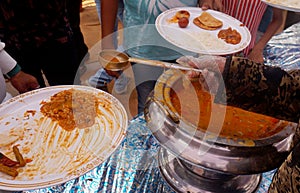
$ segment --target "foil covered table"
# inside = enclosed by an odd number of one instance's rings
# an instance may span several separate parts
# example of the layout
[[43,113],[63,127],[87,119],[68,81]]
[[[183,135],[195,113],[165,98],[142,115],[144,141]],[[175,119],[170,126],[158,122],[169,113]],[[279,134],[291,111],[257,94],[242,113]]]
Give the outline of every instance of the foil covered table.
[[300,69],[300,22],[299,22],[286,29],[281,33],[272,37],[272,38],[268,43],[264,51],[264,55],[266,65],[278,66],[286,70],[296,69]]
[[[72,192],[81,193],[93,193],[100,192],[108,193],[112,192],[117,193],[131,193],[136,192],[140,193],[144,192],[149,193],[173,193],[172,188],[165,182],[160,173],[157,160],[158,152],[160,145],[146,125],[146,122],[143,115],[139,115],[130,121],[126,137],[120,146],[109,159],[94,169],[82,176],[78,178],[57,186],[37,190],[23,191],[25,193],[48,193],[52,192],[63,193],[68,193]],[[269,42],[264,52],[266,65],[272,65],[279,66],[286,70],[300,68],[300,23],[297,23],[287,29],[282,33],[273,37]],[[262,174],[262,179],[257,193],[266,193],[270,184],[275,170]]]

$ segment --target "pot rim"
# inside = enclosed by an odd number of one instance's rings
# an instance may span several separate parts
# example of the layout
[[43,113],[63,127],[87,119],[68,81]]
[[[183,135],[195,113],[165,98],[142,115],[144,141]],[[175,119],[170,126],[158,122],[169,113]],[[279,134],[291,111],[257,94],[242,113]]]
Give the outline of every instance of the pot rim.
[[[297,123],[290,122],[281,130],[275,134],[269,136],[264,138],[256,139],[233,139],[229,137],[219,136],[218,134],[207,131],[205,132],[179,115],[176,111],[174,107],[171,102],[170,93],[172,86],[185,76],[181,71],[171,69],[164,72],[159,78],[155,86],[154,91],[154,96],[155,100],[161,104],[161,105],[166,111],[174,121],[174,124],[177,124],[179,129],[188,135],[197,139],[224,145],[237,146],[237,147],[262,146],[270,145],[279,142],[283,140],[288,136],[295,133],[297,127]],[[277,127],[281,126],[282,123],[287,121],[280,120],[277,124]]]

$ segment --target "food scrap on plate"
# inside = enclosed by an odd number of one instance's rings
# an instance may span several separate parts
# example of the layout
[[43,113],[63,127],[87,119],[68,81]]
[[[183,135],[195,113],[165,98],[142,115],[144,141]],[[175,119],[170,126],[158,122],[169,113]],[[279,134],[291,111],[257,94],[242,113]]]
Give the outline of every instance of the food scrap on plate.
[[181,10],[177,11],[173,17],[168,20],[170,23],[177,23],[181,18],[185,18],[189,19],[190,15],[190,13],[186,10]]
[[15,161],[6,156],[0,152],[0,172],[4,173],[10,176],[14,177],[18,176],[19,172],[18,173],[17,168],[22,167],[23,167],[27,164],[26,163],[24,159],[17,146],[13,146],[13,152],[17,161]]

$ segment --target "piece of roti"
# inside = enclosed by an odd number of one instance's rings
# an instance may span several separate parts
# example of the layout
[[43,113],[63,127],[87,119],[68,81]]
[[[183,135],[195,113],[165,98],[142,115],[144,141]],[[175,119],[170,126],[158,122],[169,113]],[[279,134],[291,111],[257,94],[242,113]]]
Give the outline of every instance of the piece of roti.
[[200,16],[197,17],[200,22],[204,25],[208,27],[217,28],[222,27],[223,24],[224,23],[213,16],[209,13],[205,11],[203,12],[202,12]]
[[207,26],[200,22],[198,18],[194,18],[193,23],[197,26],[203,29],[208,30],[215,30],[219,28],[220,27],[211,27]]

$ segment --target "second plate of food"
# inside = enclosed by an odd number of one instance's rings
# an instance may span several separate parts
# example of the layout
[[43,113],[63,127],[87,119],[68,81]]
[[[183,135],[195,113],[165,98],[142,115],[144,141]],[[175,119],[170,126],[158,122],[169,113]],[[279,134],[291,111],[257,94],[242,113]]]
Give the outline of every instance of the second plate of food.
[[278,0],[263,0],[261,1],[273,7],[294,12],[300,12],[300,1],[298,0],[284,0],[286,1]]
[[[174,45],[188,51],[204,54],[223,55],[236,53],[241,51],[249,45],[251,39],[251,35],[247,27],[240,21],[226,14],[212,10],[208,10],[204,11],[200,8],[194,7],[178,7],[165,11],[158,16],[155,23],[157,30],[162,37]],[[186,19],[181,19],[183,17]],[[187,17],[188,23],[186,20]]]

